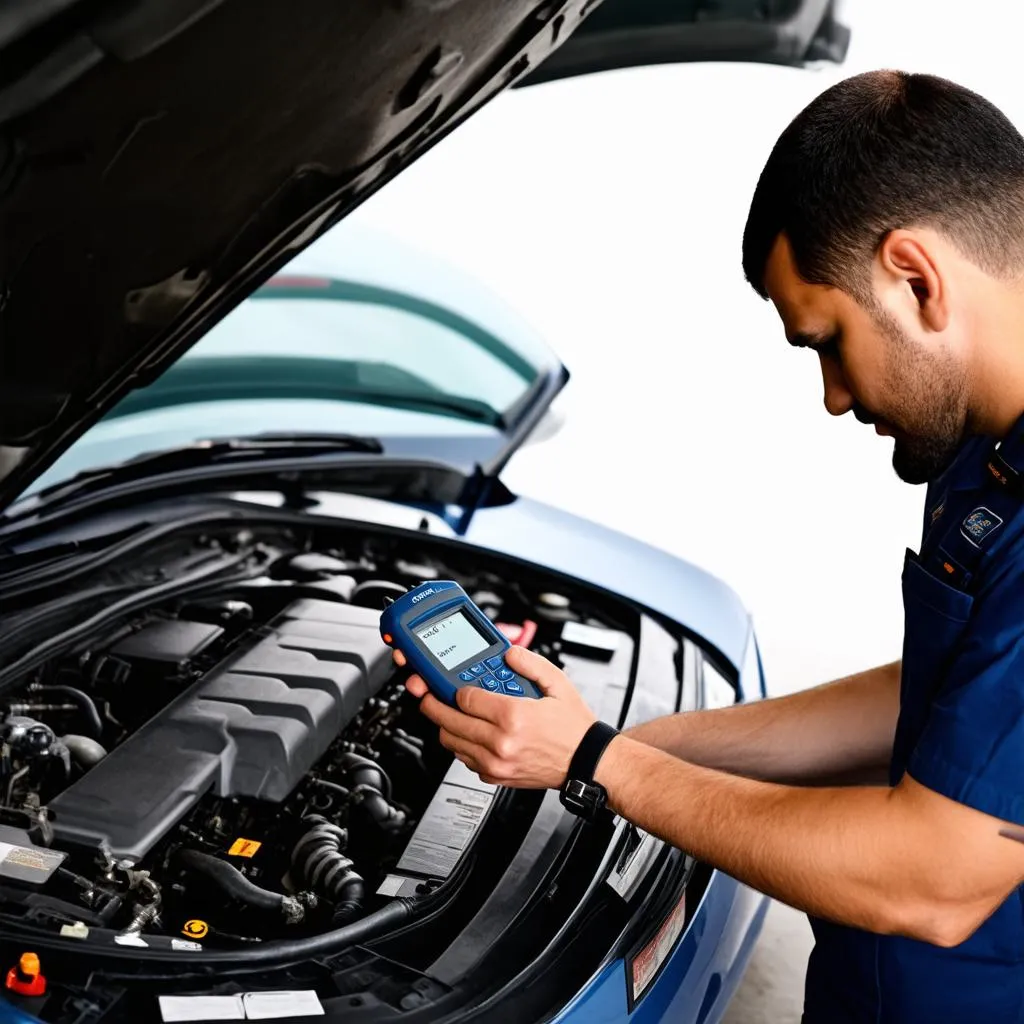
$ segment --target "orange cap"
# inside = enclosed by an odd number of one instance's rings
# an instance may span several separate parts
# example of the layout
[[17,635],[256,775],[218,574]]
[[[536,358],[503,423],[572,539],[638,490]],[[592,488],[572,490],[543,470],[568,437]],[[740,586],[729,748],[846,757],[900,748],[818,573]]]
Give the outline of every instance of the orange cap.
[[8,971],[5,984],[7,989],[26,996],[36,996],[44,994],[46,990],[46,980],[41,971],[39,956],[33,952],[25,952],[21,956],[17,965]]

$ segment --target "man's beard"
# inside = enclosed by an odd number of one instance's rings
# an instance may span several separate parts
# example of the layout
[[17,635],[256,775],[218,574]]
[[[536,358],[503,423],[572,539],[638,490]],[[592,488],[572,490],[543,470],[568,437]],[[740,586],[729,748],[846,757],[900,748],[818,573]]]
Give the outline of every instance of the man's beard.
[[892,465],[900,479],[911,484],[927,483],[938,477],[955,459],[967,434],[967,383],[960,368],[948,353],[925,353],[915,347],[896,322],[886,315],[876,311],[881,328],[889,338],[887,366],[892,402],[890,413],[884,420],[896,431]]

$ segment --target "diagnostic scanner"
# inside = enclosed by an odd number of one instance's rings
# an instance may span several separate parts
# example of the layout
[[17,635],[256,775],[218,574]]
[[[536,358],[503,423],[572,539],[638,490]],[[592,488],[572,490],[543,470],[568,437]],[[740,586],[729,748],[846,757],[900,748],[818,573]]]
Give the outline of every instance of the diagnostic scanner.
[[409,665],[437,698],[456,707],[456,692],[462,687],[477,686],[489,691],[519,697],[541,698],[542,694],[532,682],[515,674],[506,664],[504,658],[511,644],[472,600],[460,585],[453,581],[430,581],[419,585],[391,602],[381,615],[380,629],[383,642],[403,653]]

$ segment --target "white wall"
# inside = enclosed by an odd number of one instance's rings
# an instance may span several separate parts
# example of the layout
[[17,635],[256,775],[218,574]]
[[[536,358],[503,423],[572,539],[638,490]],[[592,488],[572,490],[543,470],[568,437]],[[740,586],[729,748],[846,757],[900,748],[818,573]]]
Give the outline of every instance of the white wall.
[[574,374],[563,400],[569,423],[556,439],[519,455],[505,477],[511,487],[619,528],[704,565],[736,586],[756,617],[772,688],[787,691],[899,656],[902,628],[899,577],[904,547],[917,544],[923,489],[901,484],[890,469],[891,444],[849,417],[836,421],[824,413],[816,358],[786,346],[774,312],[741,279],[740,240],[749,197],[764,160],[781,129],[804,104],[833,81],[865,68],[888,66],[943,74],[980,90],[1024,125],[1024,99],[1018,69],[1024,14],[1015,0],[852,0],[847,14],[856,34],[847,63],[840,69],[810,72],[755,66],[694,65],[621,72],[502,95],[353,216],[399,234],[467,269],[515,305],[544,333]]

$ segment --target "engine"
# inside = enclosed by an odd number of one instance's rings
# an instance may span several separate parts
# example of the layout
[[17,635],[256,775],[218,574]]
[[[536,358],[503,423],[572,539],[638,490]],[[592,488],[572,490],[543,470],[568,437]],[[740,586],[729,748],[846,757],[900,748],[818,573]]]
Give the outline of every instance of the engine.
[[[484,815],[492,787],[452,775],[464,770],[437,742],[435,729],[420,714],[377,631],[382,601],[427,578],[457,578],[509,638],[560,661],[586,693],[589,665],[597,669],[595,686],[586,694],[599,714],[610,715],[628,686],[635,655],[631,631],[585,603],[534,584],[513,583],[473,566],[452,565],[387,543],[384,550],[364,543],[310,548],[314,540],[287,535],[264,539],[248,576],[152,606],[41,665],[0,699],[0,910],[72,936],[99,930],[121,944],[190,949],[192,943],[234,946],[334,928],[371,911],[389,896],[420,890],[450,869],[460,847],[443,839],[446,829],[469,835]],[[164,555],[155,575],[173,578],[181,550]]]

